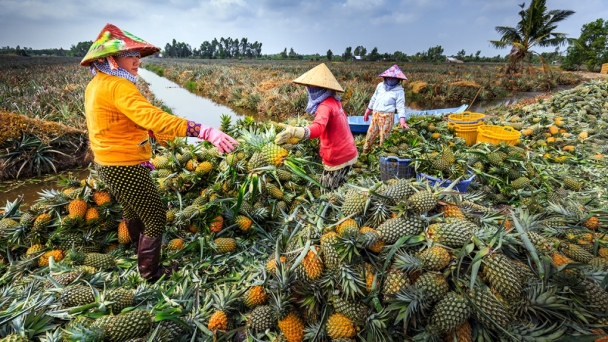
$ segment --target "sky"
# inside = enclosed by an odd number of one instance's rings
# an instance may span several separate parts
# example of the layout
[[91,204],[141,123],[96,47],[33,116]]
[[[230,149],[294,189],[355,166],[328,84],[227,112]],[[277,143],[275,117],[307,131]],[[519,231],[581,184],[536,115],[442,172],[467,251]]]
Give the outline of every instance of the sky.
[[[481,51],[480,56],[506,55],[509,50],[499,50],[490,46],[489,41],[500,39],[495,26],[517,26],[521,0],[309,0],[305,1],[283,0],[106,0],[100,1],[66,0],[0,0],[0,46],[68,49],[79,42],[94,40],[106,23],[111,23],[161,48],[174,39],[198,48],[202,42],[222,37],[247,38],[249,42],[263,42],[262,54],[272,54],[291,49],[300,54],[325,54],[329,48],[335,54],[342,54],[346,47],[364,46],[369,53],[376,46],[380,53],[400,51],[409,55],[440,45],[448,57],[464,49],[467,55]],[[573,10],[577,12],[561,23],[556,30],[576,39],[583,25],[608,16],[608,0],[547,0],[547,9]],[[534,50],[539,52],[555,50],[551,48]]]

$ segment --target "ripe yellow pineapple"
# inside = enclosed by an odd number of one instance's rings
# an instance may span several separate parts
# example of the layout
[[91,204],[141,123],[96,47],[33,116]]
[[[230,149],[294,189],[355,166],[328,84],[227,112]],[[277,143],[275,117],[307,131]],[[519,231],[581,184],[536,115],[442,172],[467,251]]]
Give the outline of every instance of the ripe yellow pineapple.
[[168,242],[167,247],[168,250],[171,251],[175,252],[180,251],[184,249],[184,240],[183,240],[180,238],[175,238]]
[[185,168],[189,171],[195,171],[197,166],[198,166],[196,161],[191,159],[186,162]]
[[243,296],[243,303],[248,307],[252,307],[263,304],[267,301],[268,295],[265,290],[263,286],[253,286],[247,290]]
[[221,215],[217,215],[211,223],[210,226],[210,231],[215,233],[219,233],[222,230],[223,226],[223,218]]
[[81,219],[85,218],[86,213],[87,209],[87,204],[84,200],[80,199],[73,199],[68,205],[68,212],[70,216],[74,216]]
[[220,310],[218,310],[213,313],[208,324],[208,329],[214,332],[218,330],[227,330],[228,326],[228,318],[225,312]]
[[39,267],[49,266],[49,258],[52,256],[54,258],[55,262],[61,261],[62,260],[64,255],[62,250],[52,250],[50,251],[45,253],[38,259],[38,263]]
[[[270,258],[268,262],[267,261],[266,269],[269,273],[273,273],[276,271],[277,263],[276,259],[274,257],[274,253]],[[279,257],[281,263],[285,263],[287,259],[287,257],[282,255],[282,256]]]
[[218,238],[214,240],[214,244],[216,245],[216,251],[219,253],[228,253],[232,251],[236,248],[236,240],[232,238]]
[[284,161],[288,155],[288,151],[281,147],[273,143],[270,143],[264,146],[263,146],[260,152],[262,156],[266,162],[275,166],[279,166],[283,165]]
[[93,207],[92,207],[88,209],[87,208],[85,215],[85,221],[89,224],[94,224],[98,222],[99,220],[99,213],[97,209]]
[[32,230],[34,231],[38,231],[43,229],[47,227],[51,222],[52,217],[48,214],[47,213],[43,213],[39,215],[38,215],[34,221]]
[[359,228],[357,223],[354,219],[350,218],[345,220],[336,226],[336,233],[342,237],[352,236],[356,236],[359,232]]
[[368,242],[365,246],[369,250],[375,253],[379,253],[383,248],[385,243],[380,238],[380,236],[376,230],[370,227],[362,227],[359,231],[359,235]]
[[299,342],[303,341],[304,337],[304,324],[300,318],[296,313],[292,311],[283,318],[278,321],[279,328],[287,340],[289,342]]
[[440,206],[440,212],[442,212],[444,217],[453,217],[458,218],[464,220],[466,219],[464,215],[458,206],[451,204],[446,204],[448,205],[444,205]]
[[344,338],[353,338],[356,334],[356,330],[354,325],[352,321],[344,315],[340,313],[335,313],[329,317],[327,323],[326,327],[328,335],[333,339]]
[[235,222],[239,228],[240,229],[243,231],[248,231],[251,227],[253,222],[252,221],[252,220],[247,217],[243,215],[237,215],[235,219]]
[[39,253],[45,249],[45,246],[41,244],[35,244],[33,245],[27,249],[26,253],[26,257],[28,257],[33,254]]
[[582,225],[591,230],[595,230],[599,228],[600,224],[598,217],[594,216],[592,216],[587,219],[588,220],[583,221]]
[[[319,255],[318,256],[319,250],[318,246],[313,246],[308,252],[304,258],[303,258],[302,262],[298,268],[298,274],[302,276],[306,280],[313,280],[318,279],[321,275],[323,271],[324,267],[323,263]],[[314,251],[311,249],[314,248]]]
[[93,195],[93,199],[97,206],[103,206],[104,204],[111,203],[111,199],[110,195],[107,191],[103,190],[99,190],[101,191],[96,191]]
[[121,221],[118,226],[118,243],[121,244],[126,244],[132,241],[131,240],[125,221]]

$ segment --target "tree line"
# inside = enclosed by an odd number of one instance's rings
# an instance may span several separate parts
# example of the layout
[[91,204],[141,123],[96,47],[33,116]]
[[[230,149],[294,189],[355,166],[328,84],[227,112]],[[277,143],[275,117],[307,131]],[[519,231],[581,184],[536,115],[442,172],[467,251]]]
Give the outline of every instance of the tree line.
[[221,37],[219,41],[215,38],[211,41],[204,41],[199,48],[192,48],[190,45],[183,42],[178,42],[174,38],[171,44],[167,43],[163,52],[163,57],[174,58],[184,58],[195,57],[209,59],[242,58],[261,58],[262,43],[257,41],[250,43],[247,38],[235,39]]
[[30,47],[22,47],[19,45],[13,48],[9,46],[0,47],[0,55],[17,55],[26,57],[29,56],[46,56],[69,57],[84,57],[88,51],[89,47],[92,45],[93,41],[87,41],[85,42],[80,42],[75,45],[71,45],[70,50],[65,50],[62,48],[34,49]]

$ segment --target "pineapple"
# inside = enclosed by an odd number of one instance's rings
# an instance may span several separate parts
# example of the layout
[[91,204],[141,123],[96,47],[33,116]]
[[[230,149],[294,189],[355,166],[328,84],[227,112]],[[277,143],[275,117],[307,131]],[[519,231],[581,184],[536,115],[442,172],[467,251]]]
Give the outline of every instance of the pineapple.
[[274,198],[279,200],[283,198],[284,195],[282,190],[280,190],[280,188],[275,185],[271,183],[270,183],[266,185],[266,190],[270,196]]
[[212,293],[214,312],[210,318],[207,328],[213,332],[220,330],[226,331],[232,328],[232,322],[230,318],[230,314],[233,308],[232,305],[240,295],[241,291],[235,292],[231,292],[231,289],[224,287]]
[[386,276],[383,283],[382,289],[382,293],[386,296],[393,296],[400,292],[403,288],[404,289],[411,285],[409,279],[405,273],[399,270],[395,269],[391,269]]
[[115,264],[115,260],[113,256],[109,254],[93,253],[87,253],[83,261],[83,265],[93,267],[97,269],[103,269],[113,267]]
[[280,181],[285,182],[292,180],[293,176],[291,173],[291,172],[281,169],[277,169],[276,172],[277,176]]
[[79,277],[84,273],[80,271],[70,271],[70,272],[51,274],[51,276],[58,284],[62,286],[66,286],[72,283]]
[[169,169],[170,167],[170,163],[168,158],[164,156],[157,156],[152,160],[152,164],[153,164],[155,169]]
[[232,238],[218,238],[214,240],[214,244],[216,247],[216,251],[221,254],[222,253],[228,253],[233,251],[236,247],[236,240]]
[[28,259],[31,255],[35,255],[45,250],[45,246],[41,244],[34,244],[26,250],[26,256]]
[[[307,253],[301,263],[296,270],[298,275],[302,280],[306,282],[315,280],[319,278],[322,274],[324,267],[323,263],[319,255],[319,249],[317,246],[313,246]],[[314,247],[314,251],[312,250]]]
[[584,280],[582,283],[585,289],[586,301],[590,305],[586,308],[592,311],[604,313],[608,311],[608,293],[601,287],[594,282],[590,280]]
[[353,323],[349,318],[344,315],[340,313],[335,313],[328,318],[326,325],[327,333],[332,339],[343,338],[352,338],[356,335],[356,331],[355,327]]
[[1,339],[0,338],[0,342],[30,342],[31,340],[25,336],[16,334],[10,334],[5,337]]
[[486,327],[492,330],[497,330],[502,327],[503,328],[507,326],[512,320],[512,318],[508,312],[506,307],[497,299],[487,287],[478,287],[469,293],[469,297],[474,305],[472,315]]
[[411,196],[408,200],[411,206],[412,210],[416,213],[422,213],[427,212],[435,208],[438,203],[438,200],[434,193],[428,190],[424,190],[416,193]]
[[[275,258],[274,257],[274,253],[269,259],[269,260],[267,263],[266,268],[267,272],[271,273],[275,273],[276,272],[277,262]],[[285,256],[281,256],[279,257],[280,263],[284,263],[287,261],[287,257]]]
[[226,331],[228,328],[228,318],[225,312],[223,311],[215,311],[210,318],[207,328],[213,332],[214,332],[218,330]]
[[457,219],[465,220],[465,216],[464,215],[458,206],[451,204],[445,204],[447,205],[442,205],[440,208],[440,212],[442,212],[444,217],[459,218]]
[[171,240],[167,243],[167,249],[172,252],[176,252],[180,251],[184,249],[184,240],[180,238],[176,238]]
[[107,301],[114,302],[107,307],[115,314],[121,313],[124,308],[130,307],[134,305],[134,296],[133,291],[121,288],[116,288],[108,291],[108,292],[105,298]]
[[517,190],[526,188],[527,187],[531,184],[530,179],[527,178],[522,176],[514,180],[511,184],[512,187]]
[[222,216],[221,215],[217,215],[219,216],[216,216],[212,222],[211,222],[209,227],[211,232],[215,233],[219,233],[222,230],[223,226],[223,222],[224,220]]
[[276,166],[281,166],[284,162],[288,155],[288,151],[281,147],[273,143],[268,143],[262,147],[260,152],[262,156],[266,163]]
[[404,179],[397,179],[394,183],[389,185],[386,189],[382,195],[389,198],[395,202],[398,202],[407,198],[414,194],[416,190],[408,179],[402,178]]
[[415,284],[415,288],[419,290],[423,293],[429,304],[435,303],[445,296],[448,292],[448,284],[446,280],[442,275],[437,273],[428,272],[423,274],[416,280]]
[[251,228],[253,221],[247,217],[243,215],[237,215],[234,221],[237,225],[242,231],[247,231]]
[[213,169],[213,165],[211,162],[207,161],[203,161],[196,166],[195,170],[194,170],[197,175],[202,177],[208,174],[210,174]]
[[564,243],[560,245],[560,249],[565,255],[574,260],[580,262],[584,263],[588,263],[594,256],[578,245],[570,243]]
[[438,246],[433,246],[422,251],[418,257],[413,256],[402,250],[395,255],[395,260],[394,267],[401,270],[411,273],[420,270],[424,270],[439,271],[447,267],[451,259],[449,252],[445,248]]
[[278,320],[278,326],[280,330],[283,334],[288,342],[299,342],[303,341],[304,337],[304,324],[299,316],[293,311],[292,311],[282,318]]
[[323,235],[320,240],[321,244],[321,250],[323,257],[323,262],[325,266],[329,269],[335,269],[341,266],[340,260],[340,256],[336,248],[336,244],[338,244],[338,236],[336,232],[330,232]]
[[402,237],[408,235],[417,235],[423,231],[425,223],[419,216],[410,216],[406,218],[402,217],[398,217],[390,219],[381,224],[377,229],[377,231],[383,241],[387,244],[392,244],[399,240]]
[[504,254],[491,254],[483,259],[483,272],[492,286],[497,292],[507,300],[515,300],[520,298],[522,294],[522,288],[517,271],[510,260]]
[[471,309],[467,300],[455,292],[449,292],[435,305],[431,314],[430,321],[428,328],[432,335],[437,336],[443,335],[455,329],[469,318],[471,313]]
[[473,233],[466,225],[459,223],[441,223],[439,224],[434,224],[428,227],[426,234],[429,239],[435,242],[449,247],[458,248],[463,247],[473,237]]
[[355,216],[363,213],[368,197],[365,193],[361,192],[351,189],[346,193],[344,202],[341,208],[343,215],[347,216],[351,216],[351,215]]
[[492,153],[490,153],[487,155],[486,156],[490,164],[494,165],[492,166],[496,166],[500,167],[503,166],[503,161],[504,159],[501,154],[494,152]]
[[90,225],[96,224],[99,220],[100,217],[97,209],[93,207],[87,209],[85,215],[85,222]]
[[591,230],[595,230],[599,228],[600,226],[600,222],[598,217],[596,216],[592,216],[582,222],[582,225],[587,228]]
[[12,219],[8,218],[4,218],[0,219],[0,231],[7,230],[15,227],[19,225],[20,224],[16,221]]
[[455,341],[460,342],[473,342],[473,333],[472,328],[468,321],[466,321],[460,325],[453,331],[447,334],[443,342],[451,342]]
[[357,324],[363,323],[366,317],[368,309],[364,304],[359,301],[355,301],[348,299],[346,299],[338,295],[333,295],[330,299],[336,312],[342,314]]
[[247,166],[250,171],[254,169],[262,167],[266,165],[268,165],[267,164],[261,152],[255,152],[248,161]]
[[111,199],[110,195],[107,191],[103,190],[98,190],[100,191],[96,191],[93,195],[93,199],[97,206],[101,207],[109,203],[111,203]]
[[565,189],[574,191],[578,191],[582,188],[582,184],[578,181],[572,178],[567,177],[562,180]]
[[52,256],[54,258],[55,262],[61,261],[62,260],[64,255],[62,250],[56,249],[58,250],[52,250],[43,254],[38,260],[38,266],[40,267],[44,267],[49,265],[49,258]]
[[74,199],[69,203],[67,208],[69,215],[70,216],[75,217],[80,219],[84,219],[87,211],[88,206],[86,202],[84,200],[80,199]]
[[47,227],[51,222],[52,218],[49,214],[43,213],[42,213],[35,218],[33,225],[32,231],[40,231]]
[[353,219],[347,219],[342,222],[336,226],[336,233],[342,237],[345,238],[351,236],[357,236],[359,231],[359,228],[357,222]]
[[250,328],[255,332],[261,332],[275,327],[277,323],[276,314],[274,310],[271,306],[268,305],[256,306],[251,312],[248,321]]
[[118,226],[118,243],[121,244],[126,244],[130,242],[131,242],[131,240],[125,221],[121,221]]
[[131,339],[144,336],[151,330],[152,326],[151,314],[147,311],[138,309],[111,317],[110,321],[103,325],[105,329],[104,336],[108,341],[116,342],[123,341],[127,341]]
[[89,286],[81,285],[74,285],[66,287],[62,290],[61,294],[60,299],[63,305],[67,307],[73,307],[80,306],[91,303],[95,302],[95,297],[92,290]]
[[373,252],[377,253],[381,250],[384,245],[384,242],[380,240],[380,236],[376,230],[370,227],[362,227],[359,231],[359,240],[362,246]]
[[243,298],[243,303],[248,307],[254,307],[266,303],[267,299],[268,299],[268,295],[265,290],[262,286],[253,286],[244,293]]

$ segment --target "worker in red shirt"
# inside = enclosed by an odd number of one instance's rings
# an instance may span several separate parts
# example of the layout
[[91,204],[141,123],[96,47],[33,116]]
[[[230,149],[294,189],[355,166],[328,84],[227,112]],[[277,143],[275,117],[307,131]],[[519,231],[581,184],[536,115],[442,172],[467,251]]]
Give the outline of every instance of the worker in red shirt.
[[341,105],[340,98],[336,93],[344,91],[331,72],[325,64],[321,64],[294,80],[294,83],[307,86],[308,92],[308,101],[306,112],[316,115],[314,121],[307,127],[297,127],[282,125],[285,129],[276,136],[275,143],[282,144],[292,137],[300,139],[320,138],[320,149],[319,153],[323,161],[324,169],[320,182],[328,190],[332,190],[342,185],[346,180],[346,176],[356,162],[358,155],[356,146],[348,124],[347,116]]

